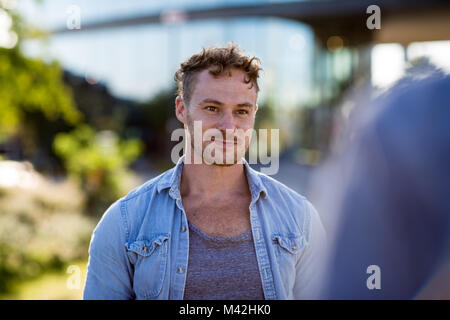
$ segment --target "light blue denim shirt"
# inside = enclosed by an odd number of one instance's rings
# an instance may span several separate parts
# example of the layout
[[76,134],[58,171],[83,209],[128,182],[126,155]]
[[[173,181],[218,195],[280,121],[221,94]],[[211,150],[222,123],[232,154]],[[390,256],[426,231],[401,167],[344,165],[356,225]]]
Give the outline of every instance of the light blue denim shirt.
[[[84,292],[84,299],[183,299],[188,264],[189,232],[188,223],[180,195],[180,183],[184,160],[183,156],[176,166],[130,192],[128,195],[114,203],[105,213],[95,229],[90,244],[88,269]],[[323,267],[325,243],[325,233],[320,219],[315,209],[305,198],[277,181],[252,169],[244,159],[244,166],[252,199],[249,207],[251,227],[257,259],[265,299],[316,299],[318,294],[320,271]]]

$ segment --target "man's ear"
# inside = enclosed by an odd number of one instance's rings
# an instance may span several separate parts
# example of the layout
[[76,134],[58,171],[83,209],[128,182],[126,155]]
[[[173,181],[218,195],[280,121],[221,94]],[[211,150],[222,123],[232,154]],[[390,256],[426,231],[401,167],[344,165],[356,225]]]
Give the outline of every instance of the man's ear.
[[187,109],[182,98],[183,97],[177,96],[175,102],[176,111],[175,109],[177,119],[184,124],[186,124],[186,115]]
[[256,112],[257,112],[259,107],[258,104],[255,104],[254,116],[255,114],[256,116]]

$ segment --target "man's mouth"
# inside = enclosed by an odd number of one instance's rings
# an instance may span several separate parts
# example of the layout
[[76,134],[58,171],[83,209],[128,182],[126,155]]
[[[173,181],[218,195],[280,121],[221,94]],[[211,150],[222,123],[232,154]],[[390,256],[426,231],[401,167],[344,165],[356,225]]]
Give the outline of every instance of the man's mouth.
[[212,138],[211,136],[211,141],[214,142],[221,144],[227,145],[238,144],[238,141],[236,137],[234,140],[230,140],[216,139],[217,138],[213,136]]

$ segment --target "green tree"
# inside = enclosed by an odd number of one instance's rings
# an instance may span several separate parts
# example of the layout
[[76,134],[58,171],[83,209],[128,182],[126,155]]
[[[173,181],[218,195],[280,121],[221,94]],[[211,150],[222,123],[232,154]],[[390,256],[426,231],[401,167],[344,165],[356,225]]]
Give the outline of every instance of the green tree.
[[47,63],[39,59],[26,58],[20,51],[20,38],[31,29],[24,24],[18,15],[2,6],[0,1],[0,15],[4,21],[1,27],[0,33],[4,37],[10,37],[9,41],[0,44],[0,142],[4,141],[9,137],[21,131],[21,125],[27,113],[36,112],[42,113],[50,121],[62,120],[71,125],[78,123],[82,117],[81,113],[76,108],[70,88],[63,83],[61,69],[57,62]]
[[102,131],[98,132],[86,125],[81,125],[73,131],[69,133],[61,133],[57,135],[54,141],[54,147],[56,154],[62,158],[69,175],[76,179],[87,196],[87,203],[86,205],[89,215],[96,215],[102,213],[110,204],[129,191],[129,186],[133,184],[131,172],[127,169],[128,165],[138,157],[142,148],[140,140],[122,140],[112,131]]

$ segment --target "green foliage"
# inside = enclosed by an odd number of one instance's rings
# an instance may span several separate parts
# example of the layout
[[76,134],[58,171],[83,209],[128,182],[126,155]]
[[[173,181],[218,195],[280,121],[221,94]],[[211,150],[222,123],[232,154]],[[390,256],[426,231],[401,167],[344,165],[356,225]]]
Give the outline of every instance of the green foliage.
[[[6,20],[10,20],[9,33],[17,36],[18,42],[11,48],[0,48],[0,108],[1,112],[0,121],[0,143],[12,136],[18,134],[23,134],[25,116],[30,113],[40,113],[50,121],[57,121],[62,120],[71,125],[77,124],[83,116],[76,108],[71,90],[64,84],[61,69],[58,63],[54,62],[49,63],[42,60],[25,57],[20,50],[20,43],[22,38],[39,32],[36,28],[26,23],[15,10],[10,10],[0,2],[0,12]],[[3,27],[8,27],[8,22]]]
[[61,119],[71,124],[75,124],[81,120],[81,113],[76,109],[70,89],[62,81],[61,69],[57,63],[47,64],[40,60],[27,58],[22,55],[17,49],[6,49],[0,48],[0,110],[2,110],[2,115],[0,118],[0,141],[17,132],[26,112],[33,112],[38,111],[44,114],[47,119],[54,120]]
[[106,208],[110,204],[126,193],[129,186],[127,183],[132,177],[131,171],[127,169],[127,166],[138,157],[142,149],[141,141],[137,140],[120,140],[115,133],[111,131],[101,131],[97,133],[90,127],[86,125],[82,125],[70,133],[61,133],[57,135],[54,141],[54,147],[56,154],[62,158],[66,169],[69,175],[76,179],[82,188],[87,194],[87,208],[90,213],[94,215],[102,213]]
[[[52,183],[39,174],[39,185],[31,188],[0,188],[0,293],[8,292],[16,281],[25,281],[37,277],[50,270],[60,270],[66,264],[75,260],[87,260],[89,241],[96,220],[87,217],[86,213],[97,216],[105,211],[106,207],[138,183],[127,166],[138,157],[142,148],[140,141],[119,139],[113,131],[97,131],[111,128],[116,132],[122,131],[128,108],[126,102],[118,102],[106,92],[100,93],[92,86],[82,83],[78,91],[70,89],[79,79],[64,75],[58,63],[25,57],[21,52],[19,42],[13,49],[0,48],[0,144],[10,144],[20,151],[20,156],[34,162],[49,162],[51,156],[55,158],[54,152],[61,158],[65,169],[72,179],[65,179],[63,183]],[[11,29],[21,38],[34,32],[16,14],[8,12],[14,22]],[[53,176],[56,171],[50,170]],[[64,82],[66,76],[68,84]]]

